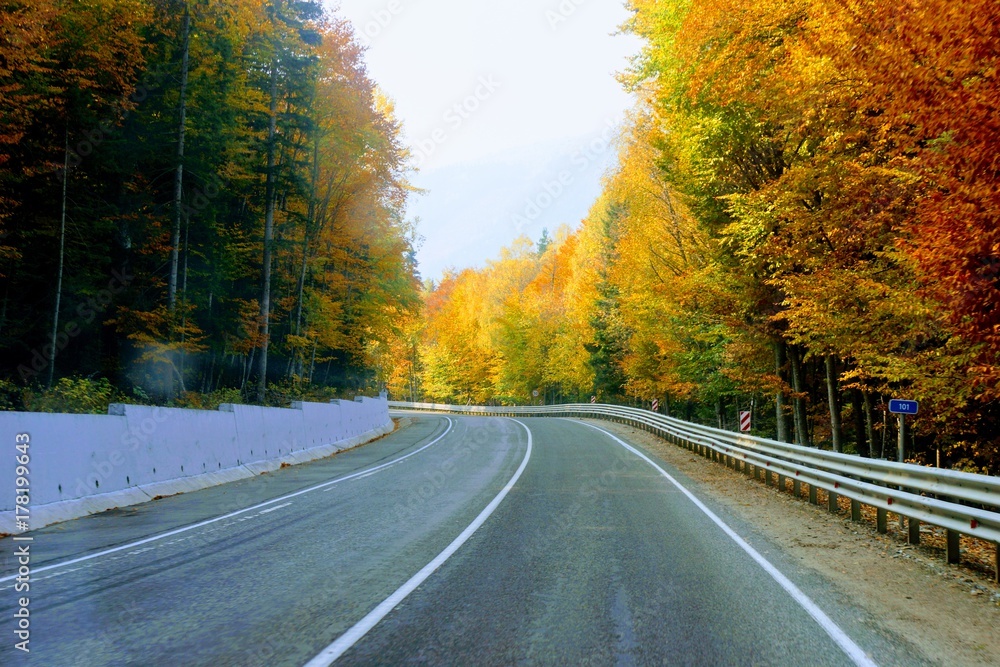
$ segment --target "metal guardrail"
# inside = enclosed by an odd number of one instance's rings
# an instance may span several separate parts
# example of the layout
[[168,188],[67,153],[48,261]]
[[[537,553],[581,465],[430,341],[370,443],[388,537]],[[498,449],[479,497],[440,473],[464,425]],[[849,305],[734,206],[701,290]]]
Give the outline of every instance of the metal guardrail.
[[770,484],[776,474],[779,488],[785,489],[785,477],[792,480],[795,495],[800,495],[802,483],[808,484],[810,501],[817,504],[816,489],[826,490],[830,510],[837,510],[837,496],[851,499],[852,519],[860,520],[861,504],[876,508],[878,532],[887,532],[887,513],[892,512],[908,519],[909,538],[914,544],[920,540],[920,522],[946,529],[947,559],[950,564],[959,562],[959,533],[994,542],[996,546],[995,577],[1000,581],[1000,478],[996,477],[860,457],[791,444],[695,424],[641,409],[599,404],[576,404],[522,407],[463,406],[389,401],[390,408],[478,415],[595,418],[617,421],[648,430],[670,441]]

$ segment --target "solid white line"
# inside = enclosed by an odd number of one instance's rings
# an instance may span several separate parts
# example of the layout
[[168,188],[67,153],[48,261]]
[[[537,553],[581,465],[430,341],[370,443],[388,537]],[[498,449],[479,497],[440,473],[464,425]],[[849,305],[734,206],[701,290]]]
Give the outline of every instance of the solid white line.
[[502,490],[462,533],[429,563],[351,628],[305,665],[305,667],[328,667],[353,646],[445,562],[478,530],[494,511],[518,480],[529,461],[532,451],[532,434],[526,425],[518,420],[511,419],[526,429],[528,436],[527,451],[517,471]]
[[[425,450],[445,437],[452,429],[454,422],[448,417],[444,417],[448,422],[448,427],[441,435],[422,447],[401,457],[373,468],[355,473],[249,507],[194,524],[130,543],[63,562],[31,569],[34,574],[98,558],[186,532],[253,511],[336,484],[353,479],[366,476],[394,465],[415,455]],[[14,574],[0,579],[0,583],[15,579],[18,575]]]
[[595,425],[584,422],[578,422],[603,433],[648,463],[679,490],[720,528],[745,552],[765,570],[826,632],[831,638],[858,667],[877,667],[876,663],[828,616],[804,593],[772,564],[742,538],[703,503],[660,466],[640,451],[609,432]]

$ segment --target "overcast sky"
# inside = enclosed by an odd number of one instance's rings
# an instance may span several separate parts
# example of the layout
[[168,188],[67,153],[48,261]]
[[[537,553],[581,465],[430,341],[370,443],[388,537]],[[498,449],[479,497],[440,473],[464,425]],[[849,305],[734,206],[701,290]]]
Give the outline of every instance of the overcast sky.
[[352,22],[361,41],[368,45],[367,61],[370,74],[393,101],[421,171],[412,177],[413,184],[429,191],[413,200],[407,215],[420,218],[419,231],[426,239],[419,253],[421,274],[438,279],[445,267],[479,266],[522,233],[537,239],[544,227],[552,231],[561,224],[577,225],[600,191],[600,177],[613,161],[613,129],[633,103],[614,78],[640,46],[634,37],[614,34],[628,15],[621,0],[507,0],[499,3],[470,0],[327,0]]

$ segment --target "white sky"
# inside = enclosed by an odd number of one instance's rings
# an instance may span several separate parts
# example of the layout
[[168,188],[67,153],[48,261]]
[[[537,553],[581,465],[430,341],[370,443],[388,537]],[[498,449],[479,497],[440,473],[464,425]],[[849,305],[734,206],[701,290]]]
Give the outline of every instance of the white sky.
[[412,176],[413,185],[429,191],[413,199],[407,215],[420,218],[419,230],[426,240],[418,255],[422,276],[437,279],[445,268],[480,265],[523,232],[536,240],[545,226],[551,231],[565,223],[576,225],[600,192],[600,177],[615,156],[607,141],[632,101],[613,77],[640,48],[635,37],[613,35],[628,15],[621,0],[338,0],[327,0],[331,7],[340,6],[339,14],[351,20],[360,39],[370,47],[366,58],[371,76],[393,101],[421,170]]

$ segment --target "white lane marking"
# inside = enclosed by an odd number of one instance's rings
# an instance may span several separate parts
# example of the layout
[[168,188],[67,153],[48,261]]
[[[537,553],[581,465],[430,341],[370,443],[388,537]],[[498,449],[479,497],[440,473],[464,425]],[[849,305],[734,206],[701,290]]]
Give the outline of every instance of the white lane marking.
[[530,429],[519,420],[511,419],[526,430],[528,437],[527,451],[518,469],[503,489],[461,534],[429,563],[374,609],[320,653],[306,664],[305,667],[328,667],[354,645],[443,564],[482,526],[513,487],[523,472],[530,458],[532,451],[532,435]]
[[652,466],[682,493],[759,565],[813,618],[854,663],[859,667],[878,667],[876,663],[827,615],[800,589],[723,521],[703,503],[662,468],[643,453],[611,433],[597,426],[584,422],[577,422],[603,433]]
[[[448,427],[441,435],[422,447],[404,456],[376,467],[323,483],[252,506],[194,524],[130,543],[63,562],[31,569],[33,574],[90,560],[129,549],[199,528],[243,514],[257,510],[268,506],[349,480],[365,476],[392,466],[425,450],[445,437],[452,430],[454,423],[449,417],[444,417],[448,422]],[[0,578],[0,583],[15,579],[19,575],[15,574]]]
[[290,503],[285,503],[272,508],[267,509],[260,512],[257,514],[261,515],[275,511],[282,508],[287,507],[294,503],[288,502]]

